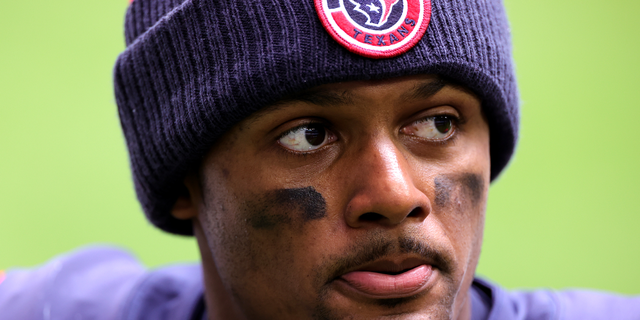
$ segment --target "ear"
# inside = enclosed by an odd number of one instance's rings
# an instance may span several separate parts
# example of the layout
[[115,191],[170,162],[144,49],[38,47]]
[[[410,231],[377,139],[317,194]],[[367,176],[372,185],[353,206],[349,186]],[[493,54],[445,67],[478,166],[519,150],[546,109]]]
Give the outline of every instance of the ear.
[[172,216],[177,219],[184,220],[188,220],[197,218],[202,197],[200,184],[195,173],[187,175],[183,182],[182,190],[171,211]]

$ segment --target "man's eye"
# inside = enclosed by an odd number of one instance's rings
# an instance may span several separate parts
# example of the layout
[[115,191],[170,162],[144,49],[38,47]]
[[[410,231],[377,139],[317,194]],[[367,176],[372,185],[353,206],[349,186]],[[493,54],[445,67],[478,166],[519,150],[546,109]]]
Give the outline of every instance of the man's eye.
[[293,129],[286,132],[279,138],[278,142],[286,148],[295,151],[309,151],[317,149],[329,143],[333,138],[330,132],[328,132],[322,124],[308,124]]
[[452,116],[440,115],[425,118],[417,121],[402,129],[403,133],[427,139],[436,140],[443,140],[449,137],[454,130],[454,120]]

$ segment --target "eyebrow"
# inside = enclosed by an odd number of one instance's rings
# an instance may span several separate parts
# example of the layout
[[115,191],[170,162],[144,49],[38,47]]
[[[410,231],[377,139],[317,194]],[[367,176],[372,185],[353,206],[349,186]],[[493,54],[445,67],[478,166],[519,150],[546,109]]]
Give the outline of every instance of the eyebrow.
[[311,89],[286,96],[274,103],[269,105],[264,108],[254,112],[247,119],[252,123],[259,119],[267,113],[277,110],[292,102],[304,102],[313,104],[324,107],[344,105],[352,104],[354,100],[350,92],[345,90],[341,93],[330,91],[316,91]]
[[433,96],[446,86],[451,85],[455,85],[450,81],[441,77],[438,77],[431,81],[427,81],[416,84],[412,90],[403,94],[400,99],[407,101],[415,100],[428,99]]
[[[322,91],[311,89],[289,95],[282,98],[276,102],[262,109],[255,112],[249,116],[250,122],[254,122],[265,114],[279,109],[292,102],[304,102],[314,104],[323,107],[328,107],[353,104],[354,99],[350,91],[346,90],[342,92],[328,91]],[[456,83],[438,76],[432,80],[421,82],[417,84],[408,92],[401,95],[400,99],[407,101],[427,99],[433,96],[443,88],[449,85],[457,87]]]
[[323,91],[307,90],[287,96],[277,102],[276,104],[283,104],[289,102],[305,102],[325,107],[342,105],[353,104],[354,100],[351,92],[346,90],[341,93],[330,91]]
[[[283,104],[289,102],[296,102],[300,101],[315,104],[321,106],[332,106],[353,104],[354,99],[350,91],[344,91],[341,93],[330,91],[329,92],[308,90],[286,97],[278,101],[276,104]],[[410,91],[403,94],[400,99],[407,101],[408,100],[414,100],[427,99],[438,93],[443,88],[449,85],[456,86],[453,82],[439,76],[430,81],[424,81],[417,84]]]

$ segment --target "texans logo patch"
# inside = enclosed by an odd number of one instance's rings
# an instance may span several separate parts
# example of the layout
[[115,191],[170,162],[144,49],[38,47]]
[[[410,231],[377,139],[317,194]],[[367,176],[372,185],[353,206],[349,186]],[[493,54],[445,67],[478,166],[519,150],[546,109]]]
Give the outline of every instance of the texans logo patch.
[[430,0],[314,0],[316,9],[323,26],[335,40],[352,52],[371,58],[387,58],[399,55],[409,50],[422,38],[428,26],[431,15],[431,5]]

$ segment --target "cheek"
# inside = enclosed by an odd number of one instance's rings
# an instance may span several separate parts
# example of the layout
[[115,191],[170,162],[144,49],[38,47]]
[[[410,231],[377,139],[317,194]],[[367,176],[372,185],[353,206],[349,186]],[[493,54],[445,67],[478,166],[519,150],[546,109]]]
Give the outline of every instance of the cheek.
[[313,233],[309,231],[310,227],[327,216],[326,202],[324,197],[314,187],[306,187],[302,188],[278,189],[243,197],[237,210],[234,214],[236,220],[233,233],[243,232],[246,236],[237,240],[241,250],[248,253],[246,261],[237,261],[238,267],[244,266],[252,270],[268,274],[272,277],[279,273],[286,274],[286,270],[296,265],[295,257],[300,257],[305,249],[305,244]]
[[[299,288],[308,276],[306,260],[301,258],[310,252],[309,243],[319,225],[327,216],[327,206],[325,198],[313,187],[270,190],[262,193],[217,195],[210,195],[212,199],[204,209],[207,223],[203,224],[216,265],[222,279],[227,283],[227,287],[243,298],[241,300],[251,301],[257,296],[285,296],[295,294],[291,288]],[[278,288],[288,288],[286,292],[278,292]],[[294,298],[277,300],[298,301]]]
[[464,173],[462,174],[441,174],[434,179],[435,193],[435,203],[438,208],[446,209],[453,211],[457,214],[466,214],[471,211],[479,205],[485,193],[485,183],[483,178],[480,174],[470,173]]
[[484,216],[486,201],[487,184],[482,175],[474,173],[442,174],[437,176],[434,180],[434,213],[442,223],[449,239],[454,240],[454,245],[459,253],[472,251],[476,247],[482,236],[482,229],[484,222]]

